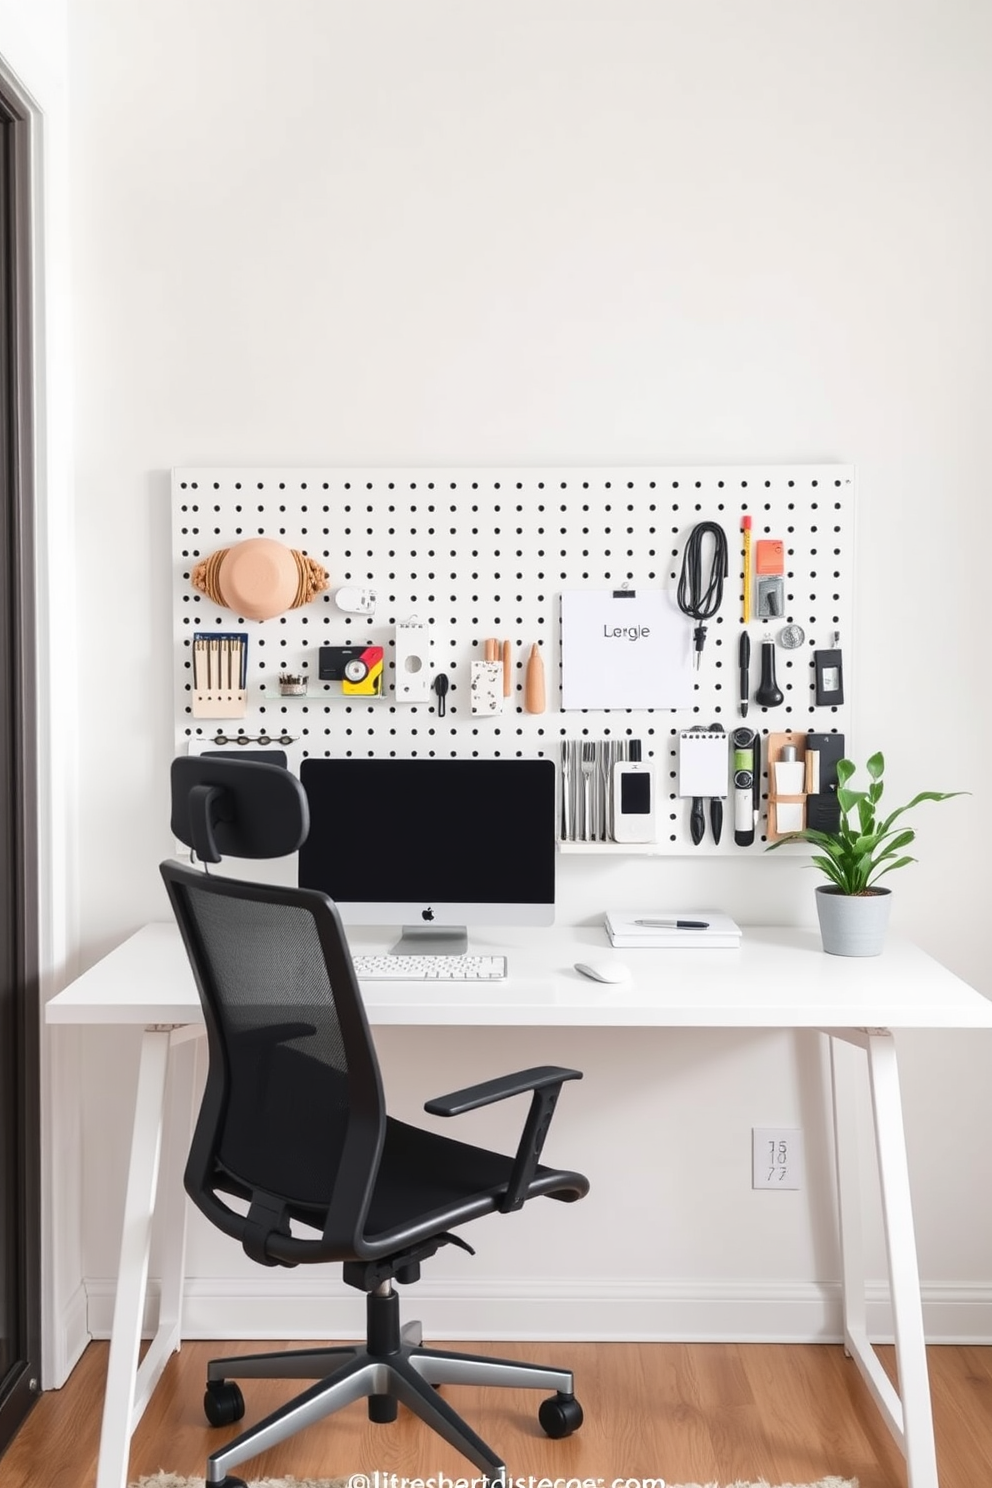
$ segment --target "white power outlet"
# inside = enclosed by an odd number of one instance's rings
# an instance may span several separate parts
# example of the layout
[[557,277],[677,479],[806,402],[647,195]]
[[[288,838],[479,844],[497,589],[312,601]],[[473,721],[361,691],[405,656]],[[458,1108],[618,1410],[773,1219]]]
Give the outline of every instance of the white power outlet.
[[803,1185],[804,1171],[803,1132],[798,1128],[753,1128],[752,1133],[752,1189],[801,1189]]

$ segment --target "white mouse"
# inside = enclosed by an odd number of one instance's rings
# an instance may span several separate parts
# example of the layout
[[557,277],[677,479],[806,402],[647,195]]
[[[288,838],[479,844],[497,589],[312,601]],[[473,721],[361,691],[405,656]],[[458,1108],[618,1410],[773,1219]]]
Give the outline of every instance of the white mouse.
[[583,975],[600,982],[609,983],[616,983],[628,980],[631,974],[630,969],[626,964],[611,960],[587,963],[583,962],[575,963],[575,969]]

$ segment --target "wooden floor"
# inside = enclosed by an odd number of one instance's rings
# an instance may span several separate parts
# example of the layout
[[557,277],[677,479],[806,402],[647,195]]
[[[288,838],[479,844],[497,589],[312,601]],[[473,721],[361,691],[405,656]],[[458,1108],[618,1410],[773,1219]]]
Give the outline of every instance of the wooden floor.
[[[579,1479],[663,1478],[670,1484],[766,1479],[772,1484],[810,1482],[830,1473],[858,1479],[861,1488],[906,1488],[904,1463],[868,1396],[855,1364],[836,1346],[701,1344],[537,1344],[460,1347],[573,1369],[586,1418],[582,1429],[565,1441],[548,1440],[536,1422],[540,1393],[447,1387],[445,1395],[507,1462],[509,1474]],[[242,1476],[341,1476],[356,1472],[472,1478],[475,1470],[404,1410],[395,1424],[372,1426],[358,1403],[238,1469]],[[43,1396],[0,1463],[0,1482],[4,1488],[86,1488],[94,1485],[107,1345],[91,1344],[64,1389]],[[992,1482],[992,1347],[947,1347],[929,1349],[941,1488],[980,1488]],[[236,1430],[213,1430],[204,1423],[201,1401],[206,1362],[211,1356],[252,1351],[252,1344],[187,1343],[171,1361],[134,1438],[131,1457],[131,1477],[163,1470],[203,1476],[207,1454]],[[278,1383],[246,1382],[247,1425],[301,1388]],[[884,1363],[892,1369],[891,1350],[881,1350]]]

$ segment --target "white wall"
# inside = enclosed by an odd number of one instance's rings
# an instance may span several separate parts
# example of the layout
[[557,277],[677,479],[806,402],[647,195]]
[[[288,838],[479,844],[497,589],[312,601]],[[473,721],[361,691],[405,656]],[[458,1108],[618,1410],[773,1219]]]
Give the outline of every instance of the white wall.
[[[921,864],[901,875],[894,922],[987,993],[988,698],[983,607],[992,214],[985,156],[992,120],[992,13],[965,0],[675,4],[649,0],[419,0],[284,0],[70,0],[77,429],[78,609],[65,617],[85,639],[79,664],[80,897],[84,959],[92,961],[144,920],[166,914],[155,863],[169,852],[166,789],[171,740],[167,472],[173,464],[640,464],[844,460],[860,469],[857,624],[844,641],[859,755],[886,750],[894,801],[923,788],[970,788],[971,799],[921,811]],[[822,1055],[813,1041],[780,1036],[538,1034],[384,1033],[380,1045],[399,1110],[466,1078],[542,1057],[578,1063],[587,1079],[564,1094],[552,1156],[587,1168],[594,1191],[577,1210],[546,1206],[480,1234],[480,1258],[439,1257],[430,1272],[440,1320],[489,1332],[577,1326],[575,1311],[496,1305],[536,1289],[591,1297],[589,1331],[816,1332],[838,1268],[829,1204],[749,1191],[752,1124],[803,1124],[813,1179],[826,1173]],[[992,1107],[988,1038],[945,1034],[900,1039],[930,1329],[992,1339],[992,1204],[983,1175]],[[658,900],[719,902],[746,921],[808,919],[812,880],[787,861],[561,863],[562,918],[586,919],[652,873]],[[107,1319],[135,1051],[131,1038],[86,1037],[84,1256],[96,1327]],[[234,1332],[223,1298],[272,1291],[226,1242],[194,1225],[190,1261],[197,1320]],[[652,1178],[632,1197],[623,1170],[642,1161]],[[474,1312],[457,1289],[496,1299]]]

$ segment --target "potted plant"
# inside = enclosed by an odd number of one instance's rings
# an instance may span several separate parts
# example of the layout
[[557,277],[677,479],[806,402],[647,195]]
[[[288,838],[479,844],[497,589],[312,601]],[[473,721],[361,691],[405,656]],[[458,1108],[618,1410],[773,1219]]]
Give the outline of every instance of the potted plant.
[[816,901],[824,952],[838,955],[857,956],[878,955],[882,950],[891,901],[890,890],[877,884],[883,875],[917,861],[903,851],[916,839],[913,828],[894,826],[899,818],[925,800],[942,801],[963,793],[923,791],[879,820],[878,807],[883,794],[884,757],[880,751],[869,758],[866,767],[871,782],[866,791],[849,788],[856,766],[847,758],[837,764],[839,823],[834,831],[807,829],[788,835],[769,845],[769,851],[791,841],[806,841],[818,849],[811,862],[825,874],[829,882],[816,888]]

